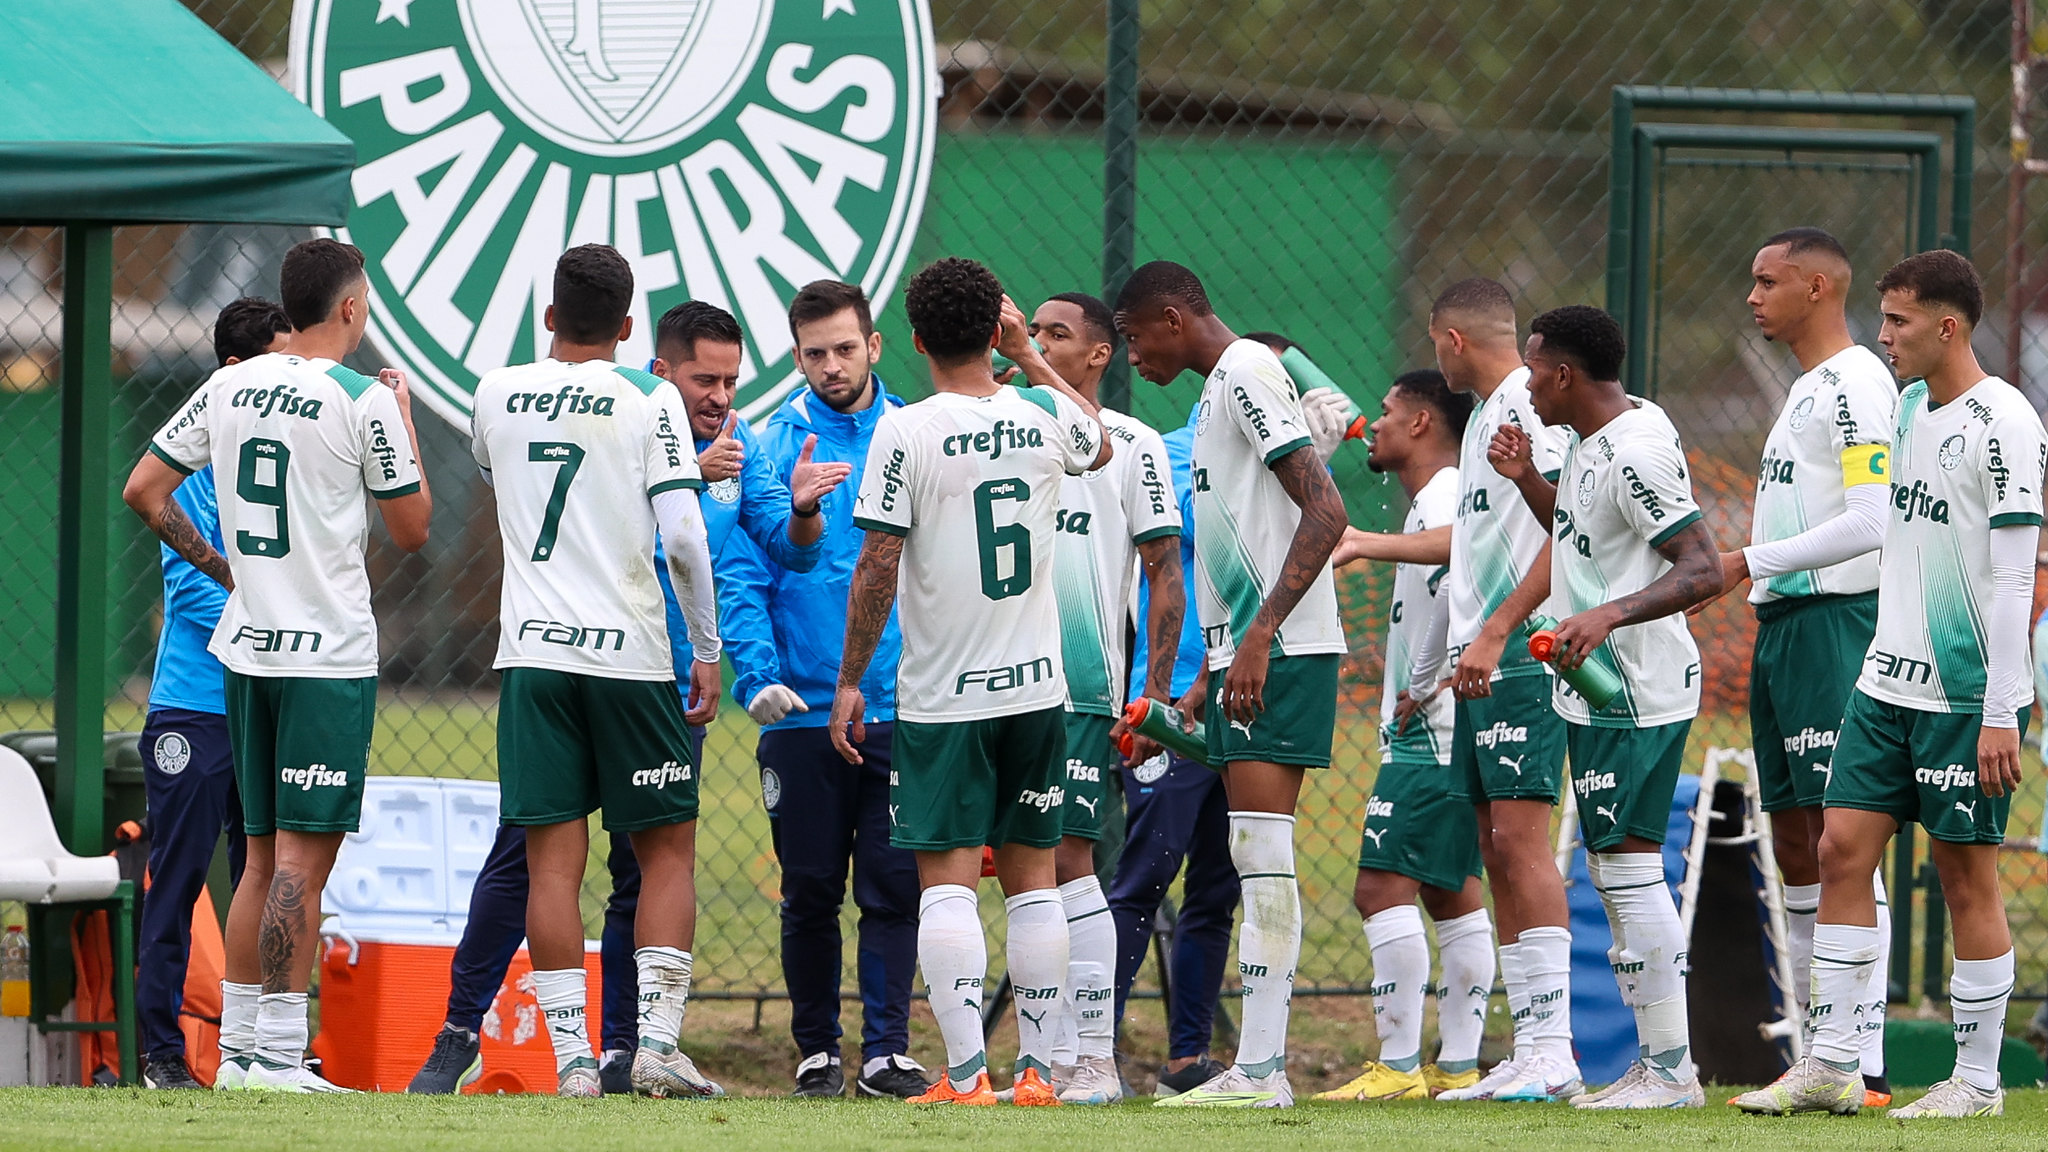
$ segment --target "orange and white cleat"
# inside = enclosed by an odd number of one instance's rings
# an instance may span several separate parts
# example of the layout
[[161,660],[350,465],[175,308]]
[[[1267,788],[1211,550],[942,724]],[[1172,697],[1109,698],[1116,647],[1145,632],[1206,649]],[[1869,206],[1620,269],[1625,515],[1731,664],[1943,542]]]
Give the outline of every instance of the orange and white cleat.
[[1053,1086],[1044,1079],[1036,1068],[1028,1068],[1016,1077],[1013,1086],[1013,1103],[1019,1106],[1059,1106],[1061,1102]]
[[945,1104],[975,1106],[993,1106],[998,1103],[987,1070],[978,1072],[970,1090],[963,1092],[954,1088],[950,1077],[942,1073],[935,1084],[923,1094],[910,1098],[907,1103],[918,1104]]

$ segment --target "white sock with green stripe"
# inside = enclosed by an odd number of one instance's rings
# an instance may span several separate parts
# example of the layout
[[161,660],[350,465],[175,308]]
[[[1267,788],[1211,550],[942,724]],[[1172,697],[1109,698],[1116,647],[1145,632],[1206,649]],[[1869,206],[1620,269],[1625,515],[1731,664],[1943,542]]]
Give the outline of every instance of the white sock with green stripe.
[[[1794,979],[1797,1019],[1803,1028],[1809,1024],[1810,991],[1809,974],[1812,969],[1815,924],[1820,896],[1820,884],[1783,886],[1783,898],[1787,927],[1786,947]],[[1810,1034],[1805,1041],[1810,1046]]]
[[595,1059],[588,1033],[586,1017],[587,975],[583,968],[540,971],[533,972],[534,992],[553,1051],[558,1077],[578,1060],[589,1061],[594,1067]]
[[945,1044],[949,1076],[955,1089],[966,1092],[986,1066],[985,1038],[981,1022],[982,988],[987,966],[987,948],[974,889],[959,885],[934,885],[922,892],[918,933],[918,959],[928,990],[931,1007]]
[[303,1065],[309,1035],[308,993],[268,993],[260,995],[255,1026],[254,1056],[266,1066],[273,1069],[297,1068]]
[[1533,1054],[1541,1054],[1568,1065],[1576,1065],[1572,1046],[1570,986],[1572,937],[1568,928],[1560,926],[1538,926],[1525,929],[1520,936],[1528,1000],[1528,1041]]
[[1888,1007],[1890,958],[1893,922],[1881,869],[1872,877],[1877,908],[1878,955],[1858,1000],[1864,1006],[1865,1016],[1861,1049],[1861,1073],[1867,1077],[1885,1077],[1884,1025]]
[[262,988],[260,984],[242,984],[222,980],[222,1008],[219,1037],[221,1059],[246,1061],[253,1058],[256,1042],[257,1019]]
[[2010,949],[1999,957],[1976,960],[1955,959],[1950,984],[1951,1008],[1957,1052],[1953,1076],[1987,1093],[2000,1087],[1999,1059],[2004,1036],[2004,1023],[2015,979],[2015,953]]
[[1842,1072],[1856,1072],[1861,1063],[1862,996],[1879,957],[1879,930],[1875,927],[1819,922],[1815,927],[1809,1017],[1810,1054]]
[[1689,956],[1682,924],[1666,881],[1662,853],[1604,853],[1600,868],[1601,894],[1622,936],[1617,978],[1637,1014],[1640,1053],[1650,1070],[1672,1082],[1687,1083],[1696,1077],[1690,1054],[1686,983]]
[[1485,1018],[1495,978],[1495,942],[1492,922],[1486,909],[1481,908],[1465,915],[1436,923],[1442,973],[1438,1004],[1440,1047],[1437,1064],[1444,1072],[1459,1073],[1476,1067],[1485,1026]]
[[1005,949],[1019,1034],[1019,1049],[1015,1070],[1019,1073],[1035,1067],[1050,1084],[1052,1055],[1057,1024],[1065,1010],[1065,984],[1069,967],[1069,941],[1065,910],[1058,890],[1049,888],[1020,893],[1005,900],[1007,927]]
[[638,1042],[664,1054],[677,1049],[689,994],[693,964],[692,953],[670,947],[650,946],[635,950],[638,987]]
[[1243,994],[1241,1037],[1236,1057],[1236,1066],[1251,1077],[1262,1077],[1284,1069],[1291,991],[1301,945],[1302,919],[1294,862],[1295,817],[1276,813],[1233,811],[1229,813],[1231,855],[1241,882],[1243,918],[1239,936],[1239,965]]
[[1088,1059],[1114,1056],[1114,1003],[1117,940],[1115,923],[1097,877],[1091,875],[1060,885],[1059,892],[1065,912],[1069,943],[1067,1006],[1078,1056]]
[[1429,972],[1428,944],[1420,910],[1412,904],[1382,910],[1365,920],[1364,929],[1373,962],[1370,991],[1380,1048],[1379,1061],[1401,1072],[1411,1072],[1419,1068],[1424,994]]

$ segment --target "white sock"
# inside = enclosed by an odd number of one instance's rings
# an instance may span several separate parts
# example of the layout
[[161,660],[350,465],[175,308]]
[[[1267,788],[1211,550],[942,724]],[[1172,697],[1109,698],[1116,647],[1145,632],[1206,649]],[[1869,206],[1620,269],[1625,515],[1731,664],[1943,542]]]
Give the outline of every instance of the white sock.
[[1861,1073],[1867,1077],[1881,1078],[1885,1077],[1884,1026],[1888,1009],[1890,959],[1893,924],[1891,909],[1880,869],[1873,877],[1877,916],[1878,956],[1865,987],[1858,998],[1865,1011],[1861,1051]]
[[1606,854],[1602,864],[1603,898],[1622,929],[1625,961],[1631,966],[1641,1055],[1652,1071],[1678,1084],[1691,1081],[1696,1073],[1690,1055],[1686,992],[1688,952],[1681,920],[1666,882],[1661,853]]
[[583,968],[533,972],[534,992],[554,1054],[558,1077],[576,1060],[595,1060],[586,1022],[587,976]]
[[1861,996],[1870,978],[1870,969],[1876,966],[1880,948],[1877,928],[1820,922],[1815,925],[1809,1016],[1810,1053],[1844,1072],[1861,1068]]
[[1998,957],[1980,960],[1955,959],[1950,984],[1951,1008],[1957,1048],[1954,1076],[1985,1092],[1996,1091],[2001,1083],[1998,1066],[2004,1035],[2004,1022],[2015,978],[2015,953],[2011,950]]
[[1425,985],[1430,971],[1428,945],[1420,912],[1413,904],[1384,909],[1363,922],[1372,958],[1371,995],[1379,1046],[1379,1061],[1403,1073],[1419,1068]]
[[1084,1058],[1114,1057],[1114,1006],[1117,947],[1116,927],[1098,878],[1091,875],[1061,886],[1059,890],[1065,912],[1069,943],[1069,1013],[1077,1054]]
[[1436,923],[1442,973],[1438,1004],[1440,1047],[1437,1064],[1444,1072],[1459,1073],[1476,1067],[1484,1031],[1486,1014],[1495,977],[1495,946],[1492,922],[1486,909],[1482,908],[1461,916]]
[[219,1037],[219,1047],[222,1059],[246,1059],[253,1055],[256,1045],[257,1020],[262,989],[260,984],[240,984],[223,980],[221,984],[222,1010]]
[[[1804,1028],[1809,1021],[1810,991],[1809,975],[1812,969],[1814,929],[1820,894],[1820,884],[1807,885],[1783,885],[1783,897],[1787,927],[1786,947],[1794,977],[1794,997],[1797,1013],[1796,1018]],[[1809,1034],[1805,1042],[1810,1048],[1811,1038]]]
[[1559,926],[1541,926],[1524,930],[1520,935],[1529,1000],[1529,1039],[1533,1052],[1573,1066],[1570,1002],[1571,967],[1570,960],[1572,937],[1568,928]]
[[1527,1061],[1534,1053],[1534,1047],[1527,1035],[1531,1017],[1526,970],[1526,951],[1518,940],[1500,943],[1498,950],[1500,976],[1505,988],[1513,1035],[1511,1060],[1518,1062]]
[[1633,959],[1624,955],[1626,933],[1613,902],[1607,895],[1604,869],[1607,857],[1601,854],[1588,852],[1586,859],[1589,877],[1600,900],[1610,931],[1611,943],[1607,953],[1622,1001],[1634,1013],[1639,1033],[1642,1022],[1636,993],[1637,975],[1641,970]]
[[677,1048],[687,1005],[694,959],[690,952],[668,947],[651,946],[636,949],[634,954],[638,976],[638,1036],[640,1044],[652,1046],[656,1052],[667,1053]]
[[1049,1084],[1056,1023],[1063,1014],[1070,953],[1066,915],[1058,889],[1041,889],[1013,895],[1006,900],[1007,928],[1005,948],[1019,1033],[1019,1051],[1014,1070],[1018,1074],[1035,1067]]
[[987,966],[987,950],[974,889],[958,885],[936,885],[925,890],[921,898],[918,937],[919,964],[927,986],[931,1006],[945,1043],[949,1075],[955,1090],[968,1091],[986,1066],[985,1039],[981,1022],[982,988]]
[[309,1037],[308,998],[306,992],[260,994],[255,1022],[254,1055],[266,1065],[275,1069],[302,1067]]
[[1241,1036],[1235,1062],[1248,1076],[1263,1077],[1284,1069],[1291,992],[1301,944],[1302,920],[1294,862],[1295,817],[1272,813],[1234,811],[1229,814],[1231,856],[1241,882],[1243,918],[1239,936],[1239,965],[1243,994]]

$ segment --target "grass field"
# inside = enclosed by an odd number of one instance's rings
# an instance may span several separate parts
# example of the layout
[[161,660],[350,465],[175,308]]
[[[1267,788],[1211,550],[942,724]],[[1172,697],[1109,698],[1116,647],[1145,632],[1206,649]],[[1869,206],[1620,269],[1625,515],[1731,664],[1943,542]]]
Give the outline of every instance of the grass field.
[[715,1147],[721,1152],[859,1150],[1107,1148],[1180,1152],[1213,1139],[1227,1141],[1231,1152],[1276,1152],[1315,1146],[1380,1146],[1411,1152],[1483,1148],[1541,1148],[1547,1151],[1661,1148],[1768,1149],[1789,1152],[1911,1148],[1918,1152],[1979,1152],[2041,1148],[2048,1129],[2048,1097],[2036,1090],[2011,1094],[2003,1120],[1924,1123],[1909,1130],[1876,1114],[1847,1118],[1754,1118],[1717,1105],[1693,1113],[1583,1114],[1564,1106],[1403,1104],[1302,1106],[1283,1112],[1182,1112],[1136,1103],[1112,1108],[1047,1110],[914,1108],[890,1102],[746,1100],[679,1102],[613,1098],[597,1101],[560,1101],[548,1098],[295,1097],[69,1089],[0,1089],[0,1150],[213,1148],[431,1152],[447,1149]]

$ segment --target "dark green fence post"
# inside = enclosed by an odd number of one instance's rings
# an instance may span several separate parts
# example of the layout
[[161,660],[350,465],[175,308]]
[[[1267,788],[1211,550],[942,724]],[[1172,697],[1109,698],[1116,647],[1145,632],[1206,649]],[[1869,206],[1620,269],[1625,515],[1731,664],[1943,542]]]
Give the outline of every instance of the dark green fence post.
[[73,854],[96,856],[105,851],[103,822],[104,724],[106,676],[106,605],[110,520],[108,492],[111,410],[112,228],[94,225],[71,225],[64,230],[58,576],[56,634],[55,727],[59,738],[53,815],[60,835]]
[[[1108,37],[1104,132],[1105,149],[1103,279],[1104,298],[1111,303],[1134,268],[1137,200],[1137,146],[1139,90],[1139,43],[1141,27],[1139,0],[1110,0],[1108,7]],[[1120,356],[1113,358],[1104,375],[1099,393],[1104,404],[1119,410],[1129,411],[1129,368],[1126,360]]]

